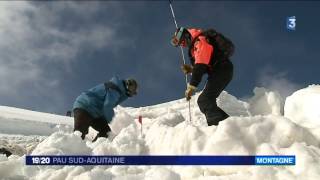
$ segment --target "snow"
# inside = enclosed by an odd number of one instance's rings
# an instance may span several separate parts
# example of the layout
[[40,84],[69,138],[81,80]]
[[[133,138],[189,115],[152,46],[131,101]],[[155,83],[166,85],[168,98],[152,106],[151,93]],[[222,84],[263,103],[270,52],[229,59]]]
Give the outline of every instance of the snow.
[[[48,179],[53,180],[70,179],[128,179],[132,180],[149,179],[155,180],[204,179],[217,179],[221,180],[234,179],[306,179],[315,180],[320,178],[320,115],[318,109],[320,105],[320,85],[313,85],[294,93],[286,99],[284,107],[283,98],[276,92],[271,92],[264,88],[255,88],[253,97],[244,102],[225,92],[222,93],[218,99],[218,104],[232,116],[216,126],[207,127],[205,118],[197,106],[196,101],[199,94],[195,95],[191,100],[192,118],[190,123],[188,111],[188,103],[183,99],[147,107],[133,108],[117,106],[116,115],[111,125],[112,132],[108,138],[99,138],[95,143],[91,142],[96,132],[91,129],[85,140],[81,140],[79,132],[72,132],[73,118],[0,106],[1,137],[0,144],[14,153],[8,157],[0,154],[0,177],[7,179]],[[183,155],[296,155],[296,166],[28,166],[24,165],[25,154],[43,155]],[[143,120],[142,132],[137,116],[142,116]]]
[[312,85],[307,88],[303,89],[300,90],[294,93],[289,97],[287,99],[285,107],[285,116],[287,117],[296,123],[304,126],[311,127],[315,125],[320,127],[320,111],[318,110],[319,106],[320,98],[320,86]]
[[60,129],[70,128],[71,125],[73,125],[73,118],[69,117],[50,114],[15,108],[12,107],[0,106],[0,118],[1,124],[0,129],[0,133],[8,134],[33,135],[43,135],[41,136],[47,135],[47,136]]

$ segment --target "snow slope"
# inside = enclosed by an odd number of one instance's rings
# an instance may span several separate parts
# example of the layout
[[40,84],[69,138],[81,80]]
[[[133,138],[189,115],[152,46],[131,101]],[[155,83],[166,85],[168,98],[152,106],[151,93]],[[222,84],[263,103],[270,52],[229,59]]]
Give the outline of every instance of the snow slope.
[[[0,156],[0,176],[4,179],[48,179],[52,180],[69,179],[151,179],[155,180],[188,179],[217,179],[221,180],[230,179],[298,179],[315,180],[320,178],[320,136],[319,115],[317,109],[320,105],[320,101],[316,101],[320,96],[320,86],[314,85],[296,92],[285,101],[284,116],[282,114],[283,109],[280,95],[274,92],[270,92],[263,88],[258,88],[254,90],[255,95],[246,102],[238,100],[224,91],[218,99],[218,104],[232,116],[217,126],[208,127],[196,104],[197,95],[191,99],[192,115],[192,121],[190,122],[188,112],[188,103],[183,99],[153,106],[137,108],[125,108],[120,106],[116,108],[116,115],[111,125],[113,132],[108,139],[100,138],[94,143],[90,142],[95,132],[91,131],[85,141],[81,140],[79,132],[72,132],[72,119],[64,117],[9,108],[1,107],[0,122],[11,129],[6,131],[0,128],[1,140],[5,140],[7,144],[12,144],[14,150],[18,146],[24,151],[8,157]],[[75,154],[96,155],[116,154],[129,155],[149,154],[156,155],[183,155],[187,154],[198,155],[296,155],[297,161],[296,166],[63,166],[25,166],[23,154],[27,153],[38,155],[71,155]],[[29,123],[26,128],[22,125],[13,126],[10,122],[16,120],[20,123]],[[141,127],[137,120],[138,115],[143,117],[143,127],[141,135]],[[44,127],[47,131],[38,130],[38,127]],[[0,141],[0,145],[6,146],[6,143]],[[27,151],[27,144],[33,144]]]
[[10,107],[0,106],[0,120],[1,124],[0,129],[0,133],[10,134],[33,135],[49,135],[55,132],[59,129],[69,126],[73,125],[73,118],[69,117],[50,114],[21,109]]

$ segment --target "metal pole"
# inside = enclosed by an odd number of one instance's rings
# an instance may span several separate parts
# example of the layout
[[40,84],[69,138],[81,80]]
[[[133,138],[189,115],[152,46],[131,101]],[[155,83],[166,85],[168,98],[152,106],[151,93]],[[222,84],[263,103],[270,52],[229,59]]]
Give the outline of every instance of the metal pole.
[[[174,12],[172,4],[172,0],[169,0],[169,3],[172,15],[176,28],[177,30],[178,28],[178,26]],[[189,113],[189,117],[190,123],[192,122],[191,115],[191,109],[190,100],[188,101]],[[186,64],[185,56],[184,55],[183,49],[180,45],[180,48],[182,56],[183,64]],[[186,73],[185,78],[186,88],[188,84],[188,77]]]

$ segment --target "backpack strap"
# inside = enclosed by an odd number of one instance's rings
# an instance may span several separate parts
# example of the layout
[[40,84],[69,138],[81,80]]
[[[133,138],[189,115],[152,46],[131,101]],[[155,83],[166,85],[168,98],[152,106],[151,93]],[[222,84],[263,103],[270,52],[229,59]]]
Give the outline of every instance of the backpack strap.
[[122,92],[118,86],[111,82],[108,82],[104,83],[104,85],[106,90],[111,89],[116,90],[121,96]]

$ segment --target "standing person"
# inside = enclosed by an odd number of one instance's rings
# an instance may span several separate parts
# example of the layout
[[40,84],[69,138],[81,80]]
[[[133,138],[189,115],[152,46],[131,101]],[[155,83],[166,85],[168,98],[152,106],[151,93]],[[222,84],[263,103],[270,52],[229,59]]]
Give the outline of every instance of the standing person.
[[138,86],[136,81],[134,79],[130,79],[122,80],[117,77],[113,77],[109,82],[103,83],[96,86],[84,92],[79,96],[76,99],[73,106],[74,118],[74,131],[79,131],[82,133],[81,137],[83,140],[88,132],[89,126],[90,126],[99,132],[93,141],[96,141],[98,137],[108,137],[108,134],[111,130],[108,124],[111,122],[114,115],[114,108],[119,104],[124,101],[129,97],[132,97],[137,94],[137,90]]
[[203,75],[208,74],[206,85],[204,89],[199,97],[197,102],[201,111],[205,115],[208,125],[218,125],[219,122],[229,117],[230,116],[217,106],[216,99],[226,87],[233,77],[233,65],[229,58],[233,55],[234,49],[232,42],[221,34],[212,29],[204,31],[200,29],[189,29],[182,27],[177,29],[171,41],[172,45],[176,46],[189,47],[189,54],[191,65],[186,64],[182,65],[182,71],[186,74],[192,73],[192,76],[185,92],[186,100],[190,100],[192,95],[201,81]]

